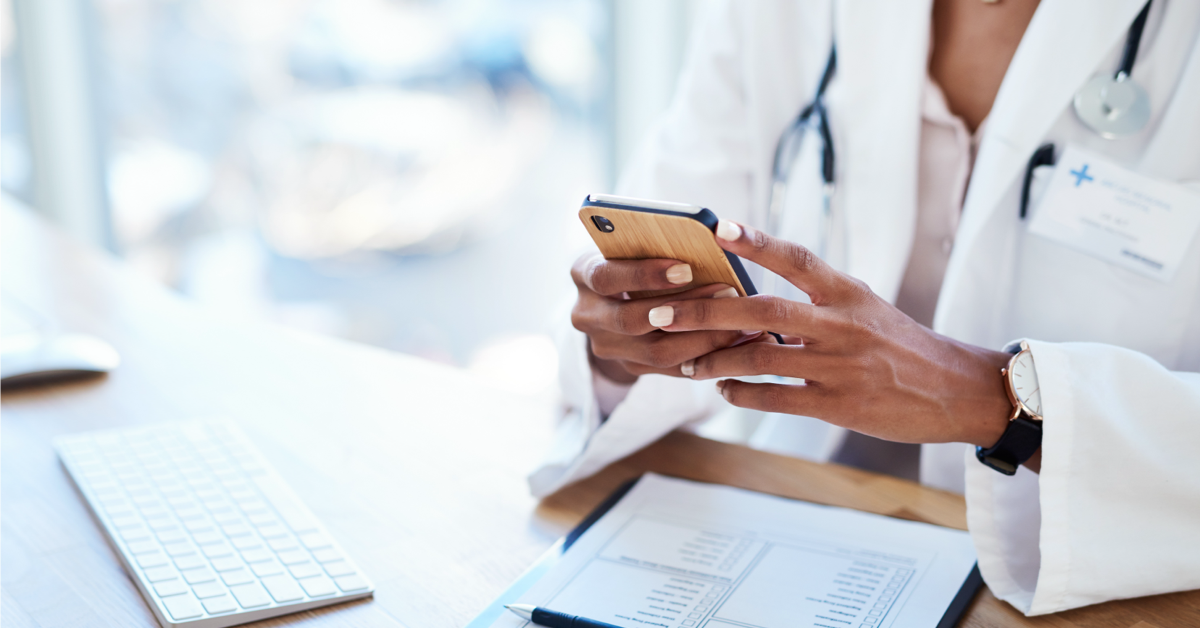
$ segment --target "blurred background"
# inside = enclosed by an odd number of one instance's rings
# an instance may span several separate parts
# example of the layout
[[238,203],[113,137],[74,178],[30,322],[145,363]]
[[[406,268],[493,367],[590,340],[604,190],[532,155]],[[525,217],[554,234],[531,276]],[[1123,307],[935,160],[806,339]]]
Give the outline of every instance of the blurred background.
[[705,0],[1,0],[0,171],[4,193],[29,205],[78,237],[110,251],[218,316],[239,320],[273,322],[463,366],[520,393],[548,394],[554,387],[557,360],[550,332],[572,297],[568,267],[588,239],[575,214],[585,193],[609,191],[625,160],[671,97],[690,28]]

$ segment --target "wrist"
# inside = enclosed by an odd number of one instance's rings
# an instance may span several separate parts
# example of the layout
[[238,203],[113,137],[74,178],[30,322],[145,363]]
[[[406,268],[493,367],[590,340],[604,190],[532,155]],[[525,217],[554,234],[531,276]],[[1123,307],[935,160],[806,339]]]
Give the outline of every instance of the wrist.
[[1009,353],[974,348],[979,361],[978,390],[974,396],[977,401],[975,409],[968,417],[961,441],[978,447],[989,448],[996,444],[1004,434],[1013,415],[1014,408],[1005,388],[1002,372],[1012,357]]

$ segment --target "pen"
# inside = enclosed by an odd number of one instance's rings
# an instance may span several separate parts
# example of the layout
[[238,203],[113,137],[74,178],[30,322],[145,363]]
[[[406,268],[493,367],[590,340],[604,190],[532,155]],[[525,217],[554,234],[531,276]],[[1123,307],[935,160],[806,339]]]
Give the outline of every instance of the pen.
[[504,605],[507,609],[521,617],[534,623],[549,628],[621,628],[615,625],[541,608],[526,604]]

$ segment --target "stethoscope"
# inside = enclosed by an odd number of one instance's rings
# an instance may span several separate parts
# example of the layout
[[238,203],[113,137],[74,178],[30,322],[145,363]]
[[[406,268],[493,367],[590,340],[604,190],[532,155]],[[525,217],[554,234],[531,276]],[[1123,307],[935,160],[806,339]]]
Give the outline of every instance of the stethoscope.
[[[1128,33],[1119,68],[1114,75],[1101,74],[1092,78],[1075,94],[1073,106],[1079,120],[1103,138],[1114,139],[1130,136],[1142,130],[1149,121],[1151,111],[1148,94],[1131,77],[1138,50],[1152,0],[1148,0],[1133,22]],[[835,154],[824,95],[836,69],[836,44],[832,48],[813,99],[786,128],[777,143],[772,166],[772,184],[768,202],[767,232],[778,235],[789,175],[805,134],[811,127],[816,130],[822,140],[821,167],[823,207],[820,215],[819,244],[814,252],[823,259],[827,259],[833,223],[832,199],[835,191]],[[1054,145],[1048,143],[1039,147],[1028,162],[1021,195],[1020,216],[1025,219],[1034,167],[1054,164]]]

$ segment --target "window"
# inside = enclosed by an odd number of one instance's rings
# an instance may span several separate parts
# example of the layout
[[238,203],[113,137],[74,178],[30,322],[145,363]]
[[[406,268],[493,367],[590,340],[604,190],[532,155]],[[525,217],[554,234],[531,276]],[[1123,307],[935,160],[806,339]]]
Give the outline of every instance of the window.
[[4,191],[27,203],[32,200],[33,164],[29,139],[22,69],[12,3],[8,0],[0,0],[0,75],[0,186]]
[[604,42],[609,18],[605,4],[592,0],[538,0],[410,2],[390,0],[175,0],[96,0],[102,56],[100,90],[107,115],[107,180],[117,246],[133,264],[227,316],[273,320],[459,365],[552,354],[544,333],[549,312],[569,284],[566,272],[574,249],[561,234],[583,231],[570,225],[582,193],[608,187]]

